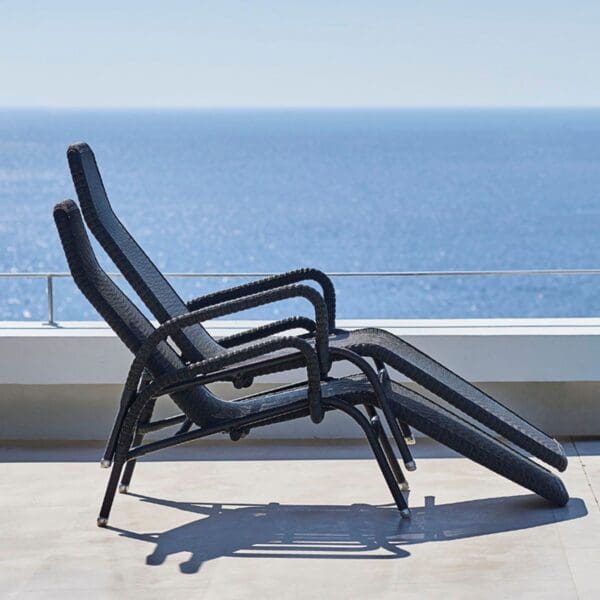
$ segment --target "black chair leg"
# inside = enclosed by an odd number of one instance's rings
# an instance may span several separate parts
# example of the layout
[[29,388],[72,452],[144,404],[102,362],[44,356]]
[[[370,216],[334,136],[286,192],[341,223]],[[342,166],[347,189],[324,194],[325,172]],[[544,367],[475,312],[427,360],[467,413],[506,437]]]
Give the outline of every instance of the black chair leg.
[[391,469],[401,491],[409,491],[409,485],[403,472],[396,456],[390,444],[384,429],[378,416],[374,408],[370,405],[366,405],[365,407],[371,422],[371,424],[377,432],[380,444],[385,454]]
[[327,404],[344,412],[354,419],[363,430],[370,445],[379,467],[382,473],[397,507],[400,513],[403,518],[410,518],[410,510],[406,501],[399,488],[391,468],[384,452],[379,442],[378,435],[365,416],[355,407],[350,405],[345,402],[332,399],[328,399]]
[[[408,447],[408,443],[414,444],[414,439],[409,427],[395,416],[391,410],[384,394],[379,400],[383,412],[393,437],[407,470],[412,471],[416,470],[416,464]],[[382,387],[384,388],[389,379],[389,376],[384,365],[378,373]],[[412,437],[407,438],[407,433]]]
[[382,410],[397,446],[406,468],[408,471],[412,471],[416,470],[416,464],[405,439],[400,429],[398,422],[390,408],[385,397],[380,400]]
[[[119,409],[112,428],[101,462],[101,468],[110,468],[117,443],[118,438],[120,434],[122,425],[130,403],[133,399],[131,395],[128,395],[124,392],[121,398]],[[150,373],[144,368],[139,384],[138,391],[140,391],[146,384],[150,382],[152,378]]]
[[[133,447],[137,446],[141,444],[144,438],[144,434],[139,433],[139,428],[147,423],[151,420],[155,404],[155,399],[153,399],[145,406],[138,423],[138,430],[134,436]],[[119,493],[126,494],[128,491],[136,464],[136,460],[134,459],[126,463],[121,481],[118,488]]]
[[100,463],[102,468],[109,468],[111,467],[117,440],[122,426],[123,420],[127,411],[127,400],[123,397],[112,428],[103,456]]
[[[128,491],[136,464],[136,460],[134,459],[127,462],[124,469],[122,478],[118,488],[119,493],[126,494]],[[141,434],[136,434],[134,438],[133,446],[137,446],[141,444],[144,436]]]
[[398,509],[403,518],[410,518],[410,510],[404,497],[401,492],[384,452],[381,447],[377,436],[366,419],[360,415],[365,420],[366,428],[363,427],[378,464]]
[[[399,419],[396,419],[401,432],[404,439],[407,444],[411,445],[415,444],[415,439],[410,428],[408,424],[403,421]],[[377,369],[381,377],[389,379],[389,375],[386,367],[384,363],[378,360],[374,360]]]
[[382,410],[400,454],[407,470],[413,472],[416,468],[416,464],[409,449],[406,441],[399,427],[398,420],[391,408],[385,393],[385,387],[388,383],[388,376],[384,365],[380,361],[376,364],[382,367],[377,374],[371,366],[364,358],[352,351],[346,349],[334,348],[330,352],[334,355],[348,361],[358,367],[368,378],[376,393],[378,405]]
[[409,426],[409,425],[404,422],[397,419],[398,424],[400,428],[402,434],[405,440],[408,445],[415,445],[415,439]]
[[108,482],[103,501],[97,521],[97,525],[100,527],[106,527],[117,488],[118,483],[125,463],[116,460],[113,465],[110,477]]

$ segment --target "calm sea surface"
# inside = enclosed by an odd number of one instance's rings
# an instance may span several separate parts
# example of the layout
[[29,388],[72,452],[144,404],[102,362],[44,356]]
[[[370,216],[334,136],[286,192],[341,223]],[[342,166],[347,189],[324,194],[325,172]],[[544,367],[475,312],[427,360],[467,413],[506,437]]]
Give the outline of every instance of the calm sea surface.
[[[600,110],[491,111],[404,111],[0,111],[0,271],[67,271],[51,215],[55,202],[74,195],[65,158],[67,144],[86,140],[94,150],[115,210],[162,270],[174,272],[277,272],[310,265],[329,271],[368,271],[558,268],[599,268],[600,260]],[[389,318],[424,317],[600,316],[600,277],[571,277],[484,277],[336,280],[340,316]],[[0,279],[0,319],[45,319],[45,282]],[[98,316],[68,280],[55,283],[56,309],[58,319],[94,319]],[[174,282],[187,298],[242,281],[217,279]],[[244,316],[262,318],[309,310],[301,302],[262,309]],[[114,270],[103,255],[102,264]]]

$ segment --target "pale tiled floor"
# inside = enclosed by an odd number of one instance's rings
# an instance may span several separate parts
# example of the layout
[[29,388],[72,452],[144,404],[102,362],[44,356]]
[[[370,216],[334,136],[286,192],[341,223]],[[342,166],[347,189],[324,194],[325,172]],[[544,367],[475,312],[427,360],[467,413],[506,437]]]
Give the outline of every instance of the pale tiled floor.
[[556,509],[520,488],[426,440],[419,440],[415,451],[419,469],[411,474],[413,520],[401,522],[375,465],[364,446],[353,444],[272,444],[244,442],[237,445],[220,443],[172,450],[139,465],[129,496],[117,495],[108,530],[96,528],[95,517],[108,472],[98,467],[99,447],[71,445],[16,446],[0,448],[0,598],[217,598],[221,599],[314,598],[600,598],[600,441],[566,442],[571,462],[564,479],[573,499],[565,509]]

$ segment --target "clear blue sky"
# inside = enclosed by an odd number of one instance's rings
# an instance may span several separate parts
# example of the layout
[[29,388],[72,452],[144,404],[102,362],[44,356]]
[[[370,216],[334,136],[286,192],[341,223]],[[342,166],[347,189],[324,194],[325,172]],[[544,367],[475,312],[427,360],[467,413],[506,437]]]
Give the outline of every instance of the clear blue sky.
[[600,106],[600,0],[538,1],[439,0],[338,2],[289,1],[141,1],[0,0],[0,106],[138,106],[240,107],[268,106]]

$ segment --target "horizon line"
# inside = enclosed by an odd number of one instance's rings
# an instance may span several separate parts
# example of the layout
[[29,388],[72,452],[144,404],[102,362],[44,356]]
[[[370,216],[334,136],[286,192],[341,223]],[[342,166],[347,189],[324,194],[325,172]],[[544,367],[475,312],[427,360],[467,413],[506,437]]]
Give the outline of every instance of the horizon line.
[[159,105],[155,106],[145,105],[43,105],[0,105],[0,110],[56,110],[95,111],[104,110],[111,111],[128,110],[151,111],[249,111],[253,110],[260,111],[277,110],[282,111],[291,110],[320,110],[324,111],[381,110],[474,110],[589,110],[600,109],[600,104],[552,105],[530,105],[526,104],[502,105],[366,105],[236,105],[227,106],[209,105]]

